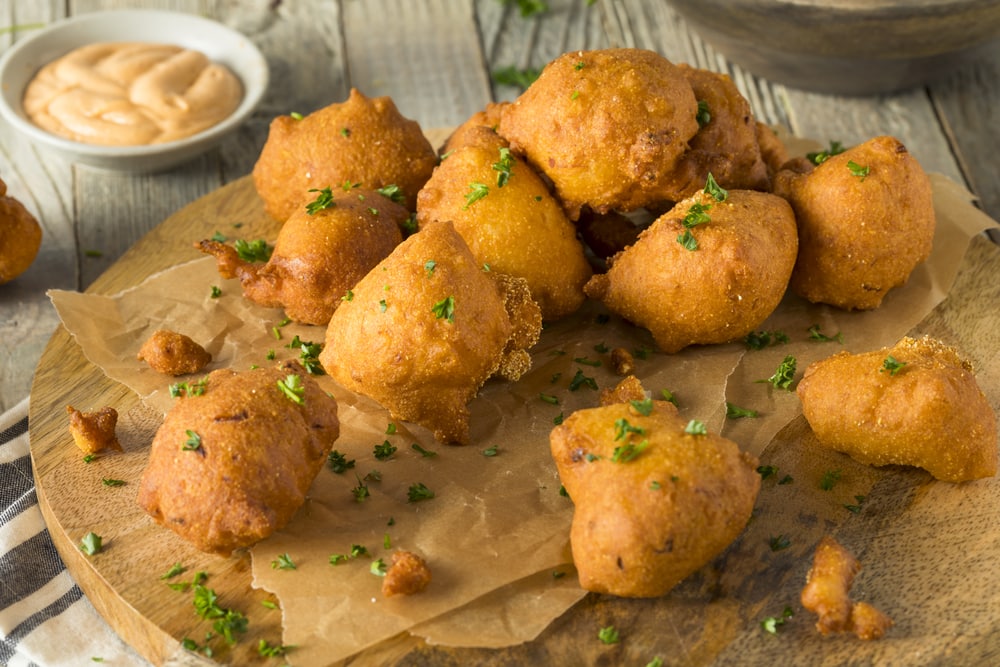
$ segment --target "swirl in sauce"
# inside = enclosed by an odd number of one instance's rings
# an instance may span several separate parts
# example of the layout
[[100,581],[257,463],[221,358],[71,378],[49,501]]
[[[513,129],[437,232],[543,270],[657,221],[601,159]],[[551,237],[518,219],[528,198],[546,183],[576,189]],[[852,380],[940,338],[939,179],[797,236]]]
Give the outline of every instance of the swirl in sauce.
[[49,132],[84,143],[110,145],[141,145],[168,142],[195,134],[220,122],[235,110],[243,96],[242,84],[236,76],[224,66],[213,63],[202,53],[173,45],[142,43],[99,43],[78,48],[43,67],[27,86],[23,101],[24,108],[32,122]]

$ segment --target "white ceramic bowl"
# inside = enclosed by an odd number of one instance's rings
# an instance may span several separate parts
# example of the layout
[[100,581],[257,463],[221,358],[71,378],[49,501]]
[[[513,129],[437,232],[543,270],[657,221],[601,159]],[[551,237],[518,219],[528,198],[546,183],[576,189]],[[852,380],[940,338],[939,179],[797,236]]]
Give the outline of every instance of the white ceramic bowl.
[[[36,145],[68,160],[106,169],[150,172],[163,170],[188,160],[219,144],[224,137],[238,127],[254,109],[267,89],[269,75],[266,59],[247,37],[217,22],[192,14],[151,10],[118,10],[89,13],[56,22],[16,43],[0,56],[0,116]],[[171,142],[140,146],[103,146],[78,142],[49,133],[30,122],[22,107],[23,92],[34,74],[44,65],[78,47],[94,42],[140,41],[171,44],[200,51],[213,61],[226,66],[241,80],[244,90],[243,99],[235,111],[220,123],[195,135]]]

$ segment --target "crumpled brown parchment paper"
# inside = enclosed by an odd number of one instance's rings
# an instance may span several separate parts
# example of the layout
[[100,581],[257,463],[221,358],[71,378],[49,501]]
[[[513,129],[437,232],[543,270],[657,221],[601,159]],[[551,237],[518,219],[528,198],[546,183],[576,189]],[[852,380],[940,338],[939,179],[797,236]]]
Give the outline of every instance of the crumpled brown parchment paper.
[[[769,377],[787,354],[796,357],[800,374],[809,363],[843,348],[856,352],[890,345],[928,314],[948,293],[971,237],[996,223],[972,206],[969,193],[944,177],[932,175],[938,227],[931,258],[915,270],[906,286],[892,291],[876,312],[850,313],[788,297],[760,329],[784,331],[791,342],[751,352],[741,343],[691,348],[670,356],[656,351],[649,335],[590,303],[574,316],[547,327],[533,353],[533,370],[517,383],[489,382],[472,404],[472,446],[440,446],[426,430],[401,422],[388,434],[389,414],[374,402],[346,391],[325,377],[319,379],[338,401],[342,433],[335,448],[356,463],[341,475],[324,468],[314,484],[310,498],[290,524],[252,549],[254,584],[277,595],[283,612],[284,644],[296,645],[295,665],[320,665],[339,660],[408,630],[432,643],[499,648],[532,639],[583,596],[572,569],[568,540],[572,505],[560,492],[559,480],[549,454],[548,434],[558,417],[597,403],[597,391],[585,386],[571,391],[571,380],[580,372],[604,389],[619,380],[609,368],[607,349],[623,346],[636,354],[636,374],[656,396],[664,388],[675,394],[683,415],[699,419],[758,455],[800,411],[795,394],[756,381]],[[283,312],[246,303],[236,280],[221,280],[210,257],[169,269],[113,297],[55,290],[49,293],[62,321],[89,359],[112,379],[133,389],[147,405],[166,413],[172,403],[167,386],[178,380],[161,376],[135,359],[140,345],[157,328],[186,333],[213,353],[212,368],[264,366],[272,349],[276,360],[298,357],[298,350],[287,347],[297,334],[302,341],[323,342],[325,328],[283,323]],[[388,559],[397,547],[422,554],[434,574],[427,591],[407,598],[382,598],[379,579],[369,571],[374,558]],[[761,413],[757,419],[725,420],[726,401]],[[370,554],[331,566],[330,555],[349,553],[353,545],[363,545]],[[406,490],[419,482],[435,493],[432,499],[410,502]],[[814,324],[829,337],[841,333],[844,343],[811,341],[807,330]],[[398,448],[389,460],[376,461],[372,448],[386,440]],[[274,569],[270,562],[286,552],[296,562],[295,570]],[[358,502],[352,490],[366,485],[370,496]],[[221,286],[222,296],[211,298],[211,285]]]

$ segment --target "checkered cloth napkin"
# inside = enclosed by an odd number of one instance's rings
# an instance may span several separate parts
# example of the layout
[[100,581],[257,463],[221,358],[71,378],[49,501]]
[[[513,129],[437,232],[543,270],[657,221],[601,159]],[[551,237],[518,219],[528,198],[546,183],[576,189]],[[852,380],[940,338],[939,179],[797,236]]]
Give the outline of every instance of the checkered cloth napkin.
[[9,667],[34,666],[107,665],[136,666],[149,664],[119,638],[96,611],[70,576],[52,542],[38,506],[29,453],[28,420],[28,398],[0,416],[0,664]]

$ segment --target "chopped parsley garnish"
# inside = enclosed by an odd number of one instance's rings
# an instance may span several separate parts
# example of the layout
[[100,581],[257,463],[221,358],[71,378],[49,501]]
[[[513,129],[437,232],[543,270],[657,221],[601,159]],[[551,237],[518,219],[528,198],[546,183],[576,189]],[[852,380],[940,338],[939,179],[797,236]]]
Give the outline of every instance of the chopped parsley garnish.
[[186,571],[186,567],[180,562],[176,562],[162,575],[160,577],[161,580],[164,580],[172,578]]
[[465,203],[461,210],[466,210],[475,202],[485,197],[489,194],[489,188],[486,184],[478,182],[472,182],[469,186],[471,191],[465,195]]
[[221,289],[217,286],[213,285],[210,289],[210,298],[215,299],[221,297],[222,293]]
[[784,625],[789,618],[793,617],[794,613],[791,607],[785,607],[780,617],[767,617],[761,621],[761,628],[766,632],[773,634],[777,634],[780,626]]
[[745,335],[744,342],[747,348],[751,350],[760,350],[772,345],[788,343],[790,339],[787,335],[779,331],[756,331]]
[[235,644],[234,632],[246,633],[248,625],[248,619],[241,613],[220,607],[217,603],[217,597],[214,591],[196,583],[194,587],[194,604],[196,613],[204,619],[214,620],[213,628],[217,634],[221,635],[230,646]]
[[541,400],[550,404],[556,405],[559,403],[559,399],[556,396],[544,393],[540,393],[539,397]]
[[326,187],[322,189],[311,189],[307,191],[319,193],[315,199],[306,205],[306,211],[308,215],[313,215],[320,211],[335,207],[335,203],[332,191],[330,187]]
[[418,443],[412,443],[411,448],[420,453],[422,457],[427,458],[431,458],[437,456],[437,452],[432,451],[424,448]]
[[773,375],[765,380],[759,380],[756,382],[766,382],[771,384],[776,388],[791,391],[791,388],[796,370],[796,360],[795,356],[787,355],[778,366]]
[[455,300],[454,296],[449,296],[444,299],[434,304],[431,310],[437,319],[445,319],[450,323],[454,323],[455,309]]
[[858,504],[844,504],[844,508],[851,512],[856,514],[861,512],[863,502],[865,501],[865,496],[861,495],[853,496]]
[[671,403],[677,406],[678,402],[676,397],[674,393],[667,389],[661,389],[661,396],[663,400]]
[[294,120],[302,120],[304,116],[301,113],[292,111],[294,112],[290,112],[290,117]]
[[778,479],[777,485],[786,485],[792,483],[795,479],[790,475],[786,475],[779,480]]
[[[322,344],[308,341],[303,341],[296,335],[287,347],[290,349],[300,349],[300,360],[303,366],[308,373],[314,375],[324,375],[325,373],[319,360],[319,355],[322,350]],[[269,358],[273,358],[272,354]]]
[[631,461],[638,457],[649,445],[649,440],[643,440],[639,443],[629,443],[625,445],[615,447],[612,458],[612,462],[619,463],[626,463]]
[[777,474],[778,468],[777,466],[769,465],[761,465],[756,468],[756,471],[761,475],[762,481]]
[[809,152],[806,156],[813,164],[818,166],[834,155],[837,155],[844,152],[845,148],[842,143],[843,142],[831,140],[829,148],[825,150],[817,152]]
[[892,355],[889,355],[884,359],[882,368],[879,369],[879,372],[889,371],[890,376],[894,376],[898,374],[907,363],[896,360]]
[[598,637],[601,642],[608,645],[618,643],[620,640],[620,635],[617,629],[613,626],[601,627],[598,633]]
[[393,422],[388,422],[386,427],[385,434],[390,435],[394,435],[397,431],[397,425]]
[[424,268],[426,272],[428,277],[434,274],[436,267],[436,261],[432,260],[427,260],[424,264]]
[[352,494],[357,502],[361,502],[368,498],[371,495],[368,488],[359,477],[357,477],[358,485],[352,488]]
[[710,122],[712,117],[710,111],[708,103],[706,100],[698,100],[697,105],[696,120],[700,128],[703,127]]
[[541,72],[541,68],[518,68],[514,66],[509,66],[492,71],[492,80],[499,85],[505,85],[517,87],[523,90],[528,88],[539,76]]
[[395,184],[391,184],[376,190],[377,192],[394,202],[401,204],[405,202],[406,197],[401,188]]
[[383,461],[388,459],[397,451],[397,447],[393,445],[387,440],[374,446],[374,455],[377,460]]
[[582,61],[577,61],[574,66],[574,71],[579,71],[585,68],[586,64],[585,62],[581,60]]
[[483,450],[482,449],[482,454],[487,457],[495,457],[498,453],[498,449],[497,445],[493,445]]
[[681,222],[685,229],[682,233],[677,236],[677,242],[687,250],[693,251],[698,249],[698,243],[690,229],[698,225],[708,223],[711,219],[707,212],[711,209],[711,205],[705,205],[698,203],[691,205]]
[[346,455],[336,450],[332,450],[328,456],[328,465],[330,466],[334,473],[341,474],[347,470],[355,467],[355,459],[347,460]]
[[646,433],[645,429],[641,427],[632,425],[624,418],[619,418],[614,422],[615,432],[614,440],[616,441],[625,438],[629,433],[633,433],[643,435]]
[[172,384],[168,386],[170,396],[176,398],[182,396],[199,396],[205,393],[207,385],[207,378],[202,378],[200,381],[188,383],[186,382]]
[[728,191],[722,188],[716,181],[711,173],[709,173],[706,180],[706,184],[703,190],[706,194],[708,194],[718,201],[723,202],[727,200],[728,196]]
[[630,406],[638,413],[643,416],[648,416],[652,413],[654,406],[652,398],[647,398],[642,400],[633,400],[629,402]]
[[602,362],[599,360],[591,360],[586,357],[577,357],[579,358],[574,358],[574,362],[578,363],[582,365],[594,367],[598,367],[602,366]]
[[264,600],[261,600],[261,605],[269,609],[274,610],[278,609],[278,605],[274,602],[265,598]]
[[870,173],[870,166],[863,166],[853,161],[848,161],[847,166],[852,176],[858,177],[863,182]]
[[388,569],[382,558],[378,558],[371,563],[370,567],[370,571],[373,575],[382,577],[386,576],[387,570]]
[[102,478],[102,484],[105,486],[114,487],[118,487],[126,485],[126,481],[120,479]]
[[353,290],[350,289],[349,288],[341,298],[342,301],[352,301],[354,296]]
[[387,301],[386,299],[381,299],[379,302],[379,308],[382,313],[386,312],[388,306]]
[[836,483],[841,477],[841,472],[838,468],[837,470],[828,470],[824,472],[819,485],[822,490],[827,491],[831,490]]
[[80,548],[82,552],[88,555],[94,555],[101,551],[103,546],[101,537],[92,531],[89,532],[81,538]]
[[202,445],[201,436],[192,430],[186,430],[185,432],[187,439],[182,445],[182,451],[195,451],[200,449]]
[[267,262],[270,258],[274,248],[264,240],[260,239],[252,241],[248,241],[239,239],[234,242],[235,249],[240,259],[246,262]]
[[691,435],[707,435],[707,429],[704,423],[698,420],[692,420],[689,421],[684,430],[685,433]]
[[301,377],[295,374],[288,374],[284,380],[278,380],[277,385],[283,394],[290,400],[299,405],[304,405],[304,399],[305,389]]
[[584,375],[582,370],[578,369],[570,382],[569,387],[569,391],[575,391],[583,387],[587,387],[593,390],[597,390],[598,386],[594,378]]
[[416,502],[431,499],[435,497],[434,491],[432,491],[422,483],[418,482],[413,484],[408,488],[408,492],[407,494],[409,502]]
[[820,324],[813,324],[808,330],[810,340],[822,342],[834,342],[843,343],[843,335],[841,331],[831,337],[824,334],[820,331]]
[[272,569],[296,569],[296,565],[288,553],[281,554],[271,561],[271,565]]
[[285,656],[287,652],[293,648],[293,646],[279,645],[271,645],[266,639],[260,638],[257,649],[260,656],[265,657],[280,657]]
[[772,536],[769,540],[770,549],[775,552],[788,548],[791,544],[790,539],[784,533],[777,536]]
[[498,172],[496,180],[497,187],[501,188],[505,186],[511,176],[511,170],[514,163],[514,159],[508,147],[499,147],[499,158],[498,162],[492,164],[492,168]]
[[727,401],[726,404],[726,416],[728,419],[753,418],[758,416],[758,412],[755,410],[742,408]]

